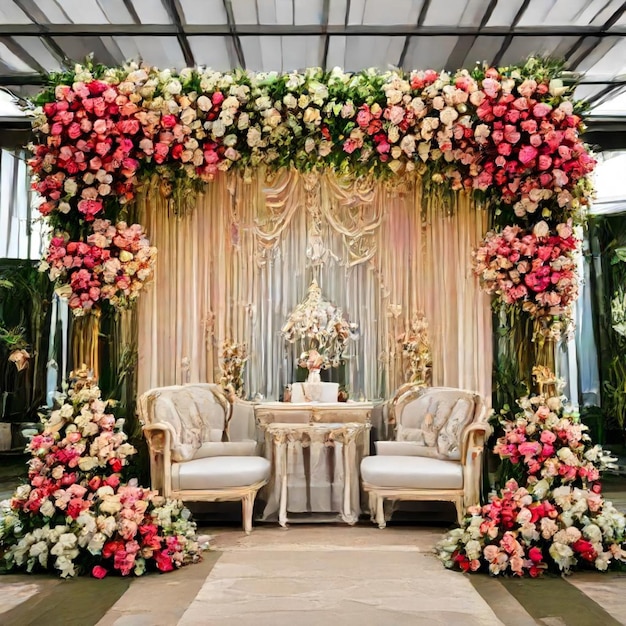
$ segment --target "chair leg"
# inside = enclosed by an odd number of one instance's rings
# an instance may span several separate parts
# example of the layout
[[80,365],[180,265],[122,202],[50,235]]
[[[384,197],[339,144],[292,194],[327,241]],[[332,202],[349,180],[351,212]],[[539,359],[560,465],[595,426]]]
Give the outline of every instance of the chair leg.
[[376,522],[381,530],[386,527],[386,521],[384,511],[384,499],[381,495],[377,494],[376,497]]
[[246,534],[250,534],[252,527],[252,518],[255,498],[256,496],[256,491],[251,491],[245,495],[242,499],[242,509],[243,529]]
[[376,513],[377,499],[376,494],[369,490],[368,495],[369,508],[370,518],[371,523],[375,523],[376,519]]
[[465,512],[464,509],[463,497],[457,499],[455,503],[457,512],[457,519],[460,527],[461,526],[462,526],[463,521]]

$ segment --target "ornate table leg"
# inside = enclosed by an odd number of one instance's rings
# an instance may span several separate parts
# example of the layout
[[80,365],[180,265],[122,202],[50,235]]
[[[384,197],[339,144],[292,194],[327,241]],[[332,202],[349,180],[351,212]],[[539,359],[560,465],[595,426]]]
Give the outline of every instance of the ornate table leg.
[[[354,476],[356,455],[356,438],[351,433],[345,437],[343,444],[344,474],[343,506],[341,513],[342,520],[350,525],[354,525],[358,520],[359,512],[352,509],[352,497]],[[358,481],[358,470],[356,476]]]
[[286,451],[287,447],[287,443],[285,439],[279,440],[277,437],[274,441],[275,451],[276,467],[277,471],[280,467],[280,478],[281,476],[280,487],[279,510],[278,520],[281,527],[287,527],[287,456]]

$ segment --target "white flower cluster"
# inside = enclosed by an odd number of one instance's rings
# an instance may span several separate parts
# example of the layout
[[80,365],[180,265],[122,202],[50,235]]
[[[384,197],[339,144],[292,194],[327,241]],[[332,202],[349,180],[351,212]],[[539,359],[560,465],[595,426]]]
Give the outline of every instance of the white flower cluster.
[[[324,299],[320,288],[314,279],[309,288],[305,300],[296,307],[281,330],[283,336],[290,344],[301,340],[307,350],[314,348],[318,351],[322,358],[321,368],[336,367],[340,364],[344,352],[350,339],[355,339],[358,335],[358,326],[354,323],[349,323],[344,317],[341,309]],[[300,360],[307,360],[304,354]]]

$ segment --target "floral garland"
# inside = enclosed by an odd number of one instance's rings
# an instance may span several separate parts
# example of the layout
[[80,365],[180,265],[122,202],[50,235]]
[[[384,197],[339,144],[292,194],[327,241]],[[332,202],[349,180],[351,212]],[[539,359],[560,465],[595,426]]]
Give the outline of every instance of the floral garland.
[[565,407],[561,396],[540,393],[535,396],[522,398],[518,403],[522,411],[512,417],[504,415],[500,420],[504,433],[497,441],[493,451],[503,459],[509,459],[519,475],[519,480],[511,479],[500,493],[493,495],[487,505],[469,507],[469,515],[458,529],[453,529],[436,545],[437,554],[447,567],[470,571],[486,570],[493,575],[506,574],[538,576],[546,570],[568,573],[574,568],[592,567],[602,571],[626,563],[626,517],[601,496],[600,471],[612,466],[613,459],[598,445],[592,446],[586,427],[572,410]]
[[124,485],[120,474],[136,450],[128,442],[122,428],[122,422],[106,411],[107,407],[93,381],[85,377],[78,380],[64,403],[43,422],[44,432],[33,437],[26,450],[30,453],[28,483],[19,487],[11,500],[0,503],[0,547],[8,569],[21,569],[31,572],[39,569],[56,571],[64,578],[87,572],[100,579],[109,573],[141,575],[150,568],[165,572],[200,559],[201,550],[195,535],[195,528],[181,502],[167,501],[152,491],[139,487],[134,479]]
[[87,242],[75,241],[67,241],[65,237],[55,236],[51,239],[47,254],[39,268],[43,270],[49,270],[51,280],[63,279],[69,281],[69,306],[77,316],[91,309],[101,300],[108,300],[115,309],[126,308],[137,298],[145,283],[151,277],[155,262],[156,248],[150,246],[141,226],[137,224],[128,227],[125,222],[118,222],[114,227],[109,220],[98,219],[93,222],[93,233],[87,237]]
[[576,255],[580,247],[580,240],[573,235],[571,222],[558,224],[553,232],[543,219],[530,230],[517,226],[507,226],[500,232],[489,232],[474,253],[474,271],[479,277],[483,288],[487,293],[496,294],[507,306],[519,302],[533,319],[544,323],[548,330],[552,323],[562,318],[567,324],[571,318],[570,308],[578,294],[578,280],[576,270]]
[[[140,181],[156,172],[178,185],[211,180],[220,172],[236,168],[248,174],[253,167],[292,167],[304,171],[326,167],[360,176],[384,177],[415,172],[422,176],[427,186],[482,194],[507,217],[535,222],[538,217],[561,223],[589,202],[591,187],[586,176],[596,164],[579,137],[582,126],[579,107],[571,101],[572,89],[560,80],[561,65],[532,59],[520,67],[463,69],[455,73],[424,71],[378,73],[370,70],[355,74],[317,69],[287,74],[183,69],[178,73],[130,63],[119,69],[78,65],[68,72],[51,75],[49,88],[40,94],[34,127],[37,139],[29,165],[35,178],[34,187],[45,199],[40,209],[57,229],[85,242],[97,217],[118,221],[121,207],[134,199]],[[68,274],[56,276],[67,284]]]

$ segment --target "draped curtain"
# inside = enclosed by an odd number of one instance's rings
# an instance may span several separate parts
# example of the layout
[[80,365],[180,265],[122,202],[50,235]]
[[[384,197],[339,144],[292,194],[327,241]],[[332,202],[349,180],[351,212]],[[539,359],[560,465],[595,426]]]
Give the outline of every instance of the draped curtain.
[[312,278],[317,279],[325,297],[341,308],[360,328],[359,338],[350,344],[346,354],[346,381],[352,399],[388,398],[405,379],[406,367],[398,340],[418,312],[428,320],[433,359],[433,384],[475,389],[490,399],[492,347],[489,298],[480,291],[471,271],[471,252],[486,230],[487,214],[462,193],[452,201],[431,194],[423,197],[420,180],[393,187],[381,182],[283,170],[272,174],[260,173],[247,181],[238,175],[224,175],[205,187],[191,211],[176,216],[172,200],[161,197],[157,180],[139,199],[140,219],[159,251],[154,283],[139,302],[139,392],[158,386],[219,379],[219,351],[223,340],[247,343],[250,357],[245,370],[246,395],[278,400],[283,388],[294,380],[297,357],[303,346],[286,344],[279,332],[289,314],[304,297]]

